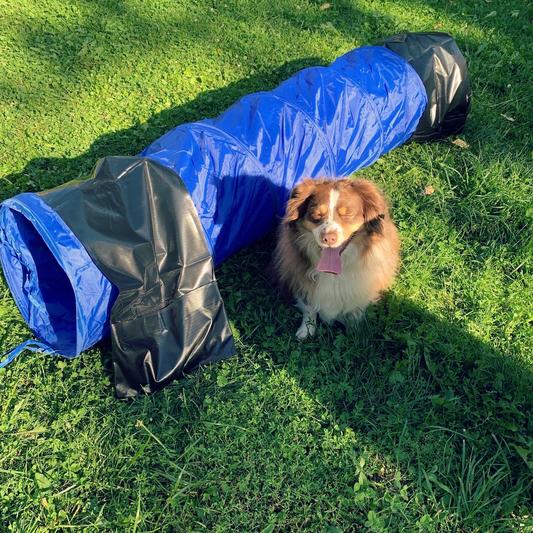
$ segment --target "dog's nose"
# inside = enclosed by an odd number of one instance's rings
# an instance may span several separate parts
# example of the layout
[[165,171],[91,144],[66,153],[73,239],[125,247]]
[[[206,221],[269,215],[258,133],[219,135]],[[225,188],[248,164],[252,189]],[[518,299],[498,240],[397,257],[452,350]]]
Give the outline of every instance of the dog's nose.
[[327,233],[322,236],[322,242],[328,246],[333,246],[336,244],[337,240],[337,234],[334,232],[329,232],[331,233]]

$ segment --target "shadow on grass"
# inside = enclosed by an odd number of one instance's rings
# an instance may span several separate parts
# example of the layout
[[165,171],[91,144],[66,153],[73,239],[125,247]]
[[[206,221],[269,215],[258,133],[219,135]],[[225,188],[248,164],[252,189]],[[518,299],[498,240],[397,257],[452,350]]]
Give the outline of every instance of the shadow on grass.
[[[490,55],[486,42],[471,35],[472,28],[490,32],[495,29],[514,41],[517,37],[506,33],[512,27],[519,36],[527,26],[523,22],[523,12],[513,17],[511,5],[502,9],[496,5],[458,2],[440,2],[436,0],[422,0],[395,3],[414,15],[407,25],[396,20],[387,6],[372,8],[352,1],[341,0],[331,3],[318,1],[306,6],[290,3],[274,3],[269,8],[251,9],[243,3],[230,3],[201,9],[193,5],[186,11],[168,4],[148,7],[124,2],[96,1],[79,0],[61,25],[48,15],[36,16],[27,22],[13,21],[19,28],[19,36],[27,51],[41,62],[48,63],[53,72],[65,79],[85,77],[105,63],[111,63],[119,56],[122,62],[137,61],[140,49],[145,53],[168,48],[170,53],[179,53],[179,45],[185,41],[198,42],[205,48],[220,46],[215,37],[219,28],[231,22],[242,20],[251,26],[261,29],[271,27],[277,19],[297,31],[318,32],[335,31],[360,45],[402,31],[450,31],[447,25],[457,28],[459,45],[471,56],[493,57],[497,63],[499,50]],[[517,58],[507,57],[504,66],[514,78],[523,77],[523,83],[527,85],[527,69]],[[240,55],[242,50],[238,39],[228,39],[224,48]],[[262,53],[251,43],[247,42],[247,53],[252,55]],[[493,86],[494,90],[506,92],[503,82]],[[428,26],[421,27],[425,18]]]
[[[323,326],[315,339],[300,343],[293,338],[301,318],[299,312],[278,300],[262,274],[270,260],[273,239],[267,239],[250,252],[239,254],[220,269],[219,282],[229,315],[239,332],[253,332],[242,340],[243,344],[253,343],[254,351],[270,353],[276,368],[283,368],[306,393],[329,411],[332,425],[340,433],[353,431],[359,440],[411,476],[434,516],[444,513],[447,527],[490,529],[499,520],[526,509],[530,487],[531,449],[532,370],[517,354],[500,352],[466,332],[459,326],[437,317],[419,305],[391,294],[370,310],[358,330],[345,332],[340,328]],[[375,472],[374,482],[377,487],[387,476]],[[250,272],[249,283],[242,283],[242,271]],[[249,304],[255,301],[263,302],[261,309]],[[343,487],[339,476],[339,493]]]
[[[240,253],[220,268],[219,282],[229,315],[238,330],[246,333],[240,345],[272,354],[275,368],[284,368],[302,390],[326,409],[329,415],[321,423],[325,429],[335,426],[340,434],[350,429],[367,445],[409,473],[435,512],[450,512],[458,527],[481,527],[516,510],[526,502],[529,473],[526,461],[530,459],[530,392],[533,381],[531,370],[512,354],[500,353],[456,325],[436,317],[412,302],[390,296],[372,310],[360,331],[344,334],[338,329],[323,328],[316,339],[300,345],[292,338],[300,317],[274,297],[263,276],[273,246],[272,239],[267,239],[249,251]],[[261,73],[218,90],[205,92],[193,101],[152,117],[147,123],[98,138],[87,152],[77,158],[44,158],[31,161],[21,173],[11,174],[2,185],[2,198],[27,190],[29,182],[36,191],[88,174],[97,159],[106,155],[135,154],[174,125],[217,114],[242,95],[272,86],[302,68],[320,63],[317,58],[307,58],[286,64],[274,72]],[[211,394],[210,385],[198,386],[199,379],[189,385],[179,384],[154,397],[130,407],[121,406],[104,424],[106,442],[96,449],[107,450],[122,424],[133,428],[153,444],[153,435],[142,420],[157,417],[156,448],[164,458],[174,444],[178,453],[193,453],[186,435],[203,422],[201,413]],[[141,457],[145,448],[135,450],[136,440],[132,440],[130,461],[119,467],[157,472],[162,486],[170,495],[166,504],[173,510],[172,490],[180,491],[180,457],[172,456],[173,466],[163,472],[161,456]],[[230,386],[224,393],[225,401],[245,401],[250,389],[232,391]],[[334,472],[339,478],[332,484],[346,489],[353,484],[353,472]],[[200,485],[190,491],[191,497],[200,499],[211,489]],[[116,493],[122,504],[132,505],[124,494]],[[385,476],[377,471],[373,482],[379,484]],[[173,416],[178,409],[184,409],[186,417]],[[63,413],[63,404],[49,413]],[[181,439],[177,444],[168,440],[180,435]],[[172,423],[173,433],[164,433]],[[51,428],[55,417],[49,414]],[[94,513],[100,512],[95,502]]]

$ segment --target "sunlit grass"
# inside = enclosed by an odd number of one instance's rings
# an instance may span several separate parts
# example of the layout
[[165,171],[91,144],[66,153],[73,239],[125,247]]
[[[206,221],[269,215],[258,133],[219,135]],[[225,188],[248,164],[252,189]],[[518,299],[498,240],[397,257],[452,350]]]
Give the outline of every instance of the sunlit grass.
[[[304,66],[327,63],[347,50],[400,30],[439,30],[454,33],[469,62],[474,93],[472,114],[459,144],[404,145],[360,173],[378,182],[389,197],[403,240],[402,271],[391,293],[371,311],[357,332],[320,327],[317,338],[303,344],[296,342],[297,311],[283,303],[265,281],[273,243],[271,237],[228,261],[218,271],[219,283],[238,346],[238,356],[187,378],[155,395],[127,404],[115,400],[106,367],[108,355],[95,349],[70,362],[28,353],[0,373],[0,531],[53,531],[74,527],[91,531],[480,531],[527,531],[531,525],[530,482],[533,451],[531,420],[532,353],[531,349],[532,165],[530,55],[531,31],[525,2],[453,1],[253,1],[196,2],[174,1],[23,1],[4,4],[0,24],[0,194],[2,199],[27,190],[41,190],[87,174],[99,156],[133,155],[176,124],[218,114],[244,93],[269,89]],[[0,338],[6,350],[29,336],[3,279],[0,283]]]

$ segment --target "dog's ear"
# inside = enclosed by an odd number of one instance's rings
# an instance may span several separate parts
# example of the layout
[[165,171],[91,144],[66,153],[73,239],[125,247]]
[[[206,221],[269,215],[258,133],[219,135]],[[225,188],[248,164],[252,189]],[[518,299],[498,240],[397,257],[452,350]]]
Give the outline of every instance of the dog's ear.
[[300,218],[305,214],[309,201],[316,187],[315,180],[308,178],[306,178],[297,186],[293,189],[287,204],[285,215],[283,221],[285,223],[290,223],[294,222]]
[[386,201],[381,192],[375,184],[365,179],[359,179],[355,180],[350,180],[350,186],[355,190],[362,200],[363,206],[363,214],[365,225],[369,231],[381,233],[382,229],[382,221],[388,213],[388,206]]

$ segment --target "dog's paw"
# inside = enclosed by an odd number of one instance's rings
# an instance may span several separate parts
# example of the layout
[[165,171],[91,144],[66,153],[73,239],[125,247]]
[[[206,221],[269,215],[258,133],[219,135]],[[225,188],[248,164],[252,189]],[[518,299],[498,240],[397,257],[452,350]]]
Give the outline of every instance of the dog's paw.
[[347,329],[356,329],[359,325],[365,314],[365,310],[358,308],[346,314],[337,320]]
[[302,341],[313,336],[314,336],[316,329],[316,325],[312,323],[310,323],[302,322],[296,333],[296,336],[298,340]]

